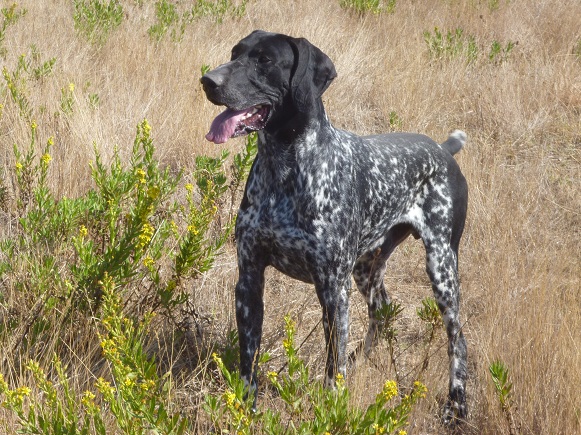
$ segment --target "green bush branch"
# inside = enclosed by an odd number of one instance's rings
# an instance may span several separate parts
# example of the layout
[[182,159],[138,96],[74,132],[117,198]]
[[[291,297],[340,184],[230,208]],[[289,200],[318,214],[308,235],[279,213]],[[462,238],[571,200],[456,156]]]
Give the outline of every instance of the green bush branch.
[[226,390],[220,395],[214,395],[207,399],[206,408],[218,433],[237,433],[248,434],[252,433],[277,434],[316,434],[325,435],[333,433],[364,434],[404,434],[412,410],[416,403],[426,395],[426,388],[422,383],[415,382],[410,394],[400,396],[396,381],[387,381],[373,403],[365,408],[353,407],[350,403],[350,395],[344,378],[340,375],[336,379],[336,390],[325,390],[319,382],[312,382],[306,364],[298,355],[298,350],[295,344],[296,325],[290,316],[285,316],[285,329],[286,337],[283,341],[288,373],[267,372],[266,379],[275,388],[286,409],[286,413],[270,410],[251,412],[251,400],[245,399],[247,390],[237,374],[229,371],[220,357],[214,354],[214,360],[224,380]]

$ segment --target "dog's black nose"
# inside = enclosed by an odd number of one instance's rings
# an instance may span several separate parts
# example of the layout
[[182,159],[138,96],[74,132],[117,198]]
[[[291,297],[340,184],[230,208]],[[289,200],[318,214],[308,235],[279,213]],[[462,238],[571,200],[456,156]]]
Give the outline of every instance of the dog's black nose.
[[205,90],[210,89],[215,89],[218,85],[216,82],[206,75],[205,75],[201,77],[200,81],[202,85]]
[[214,90],[219,87],[223,83],[224,79],[223,75],[215,73],[211,71],[202,76],[200,81],[205,91],[209,91]]

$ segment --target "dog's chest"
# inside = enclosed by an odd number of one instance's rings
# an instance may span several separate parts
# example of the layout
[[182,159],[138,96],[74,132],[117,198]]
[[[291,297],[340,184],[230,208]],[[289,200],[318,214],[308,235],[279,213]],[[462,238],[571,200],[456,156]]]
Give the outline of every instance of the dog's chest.
[[[269,263],[286,274],[304,281],[309,281],[314,263],[324,263],[329,260],[330,253],[335,252],[345,244],[347,230],[352,227],[351,222],[355,208],[352,203],[347,206],[348,192],[337,190],[338,184],[328,168],[323,167],[317,172],[309,171],[301,172],[297,167],[289,169],[290,173],[283,179],[273,176],[273,168],[264,168],[258,161],[250,174],[246,187],[245,198],[239,212],[237,224],[237,237],[251,238],[255,248],[269,252]],[[279,177],[286,174],[275,173]]]
[[297,176],[296,170],[282,181],[270,176],[269,172],[256,165],[249,177],[246,188],[245,198],[239,212],[238,223],[240,231],[251,231],[263,240],[289,248],[297,246],[305,241],[313,230],[312,222],[317,213],[316,206],[319,194],[308,190],[307,182],[304,177]]

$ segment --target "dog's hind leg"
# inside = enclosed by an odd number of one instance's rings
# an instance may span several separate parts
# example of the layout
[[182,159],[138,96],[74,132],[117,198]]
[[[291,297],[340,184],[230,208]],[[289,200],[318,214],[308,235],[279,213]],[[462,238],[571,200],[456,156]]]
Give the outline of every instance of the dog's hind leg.
[[353,277],[358,289],[367,302],[369,323],[367,332],[364,340],[350,356],[350,364],[354,363],[363,349],[364,356],[368,358],[376,342],[382,326],[381,320],[378,315],[381,308],[392,301],[386,291],[383,279],[386,268],[386,256],[382,255],[381,249],[379,248],[374,252],[365,254],[358,259],[353,271]]
[[465,391],[467,376],[467,347],[459,317],[459,306],[460,294],[457,264],[457,254],[450,244],[443,238],[432,240],[424,240],[427,254],[427,271],[431,281],[434,295],[445,325],[448,338],[448,353],[450,361],[449,396],[444,412],[443,419],[445,423],[454,423],[467,417],[466,395]]
[[376,342],[383,325],[381,318],[379,314],[382,308],[390,303],[391,299],[386,291],[384,283],[384,276],[387,264],[387,260],[393,251],[412,231],[411,227],[401,224],[393,227],[388,233],[385,241],[381,247],[374,251],[369,252],[361,256],[357,261],[353,270],[353,277],[359,290],[366,300],[368,307],[369,324],[367,333],[364,341],[350,356],[350,364],[354,363],[359,353],[363,350],[365,357],[369,357],[370,353]]

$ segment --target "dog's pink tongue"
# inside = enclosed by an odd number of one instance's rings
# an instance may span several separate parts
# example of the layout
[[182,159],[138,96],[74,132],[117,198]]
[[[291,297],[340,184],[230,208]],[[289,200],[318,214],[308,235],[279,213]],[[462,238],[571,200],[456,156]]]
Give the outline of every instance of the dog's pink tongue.
[[216,117],[212,123],[209,132],[205,137],[209,141],[219,144],[226,142],[234,133],[237,125],[241,119],[248,111],[247,109],[236,111],[231,109],[227,109]]

